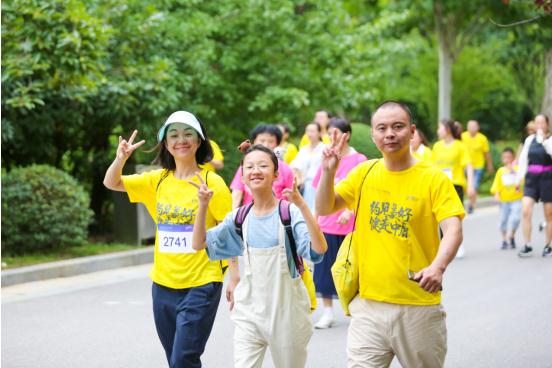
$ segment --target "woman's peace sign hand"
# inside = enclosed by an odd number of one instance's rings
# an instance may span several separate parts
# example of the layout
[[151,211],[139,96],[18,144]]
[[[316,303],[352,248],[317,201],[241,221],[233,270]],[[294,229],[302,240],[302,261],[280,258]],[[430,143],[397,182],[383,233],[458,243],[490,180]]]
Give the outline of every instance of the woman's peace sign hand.
[[336,171],[340,161],[341,157],[341,152],[349,136],[349,133],[342,134],[338,141],[337,136],[337,128],[332,132],[331,139],[331,144],[325,147],[323,151],[322,160],[322,166],[323,170],[334,172]]
[[142,140],[134,144],[133,143],[135,138],[138,133],[135,129],[128,141],[119,136],[119,141],[116,156],[117,159],[124,161],[126,161],[136,149],[145,143],[145,140]]
[[188,182],[198,189],[198,197],[200,205],[207,206],[212,197],[214,193],[214,191],[209,189],[199,172],[198,173],[197,171],[196,176],[198,178],[200,185],[193,181],[189,180],[188,181]]

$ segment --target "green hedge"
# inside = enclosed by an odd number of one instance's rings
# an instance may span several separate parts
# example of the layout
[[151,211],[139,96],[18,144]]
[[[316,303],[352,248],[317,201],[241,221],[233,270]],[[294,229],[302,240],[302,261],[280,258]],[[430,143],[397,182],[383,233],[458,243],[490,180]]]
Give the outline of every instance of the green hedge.
[[27,167],[14,169],[8,173],[2,173],[2,215],[1,219],[2,231],[2,251],[6,254],[23,254],[64,248],[69,246],[82,245],[87,239],[88,226],[91,222],[93,213],[89,208],[89,196],[78,182],[65,172],[46,165],[35,165]]

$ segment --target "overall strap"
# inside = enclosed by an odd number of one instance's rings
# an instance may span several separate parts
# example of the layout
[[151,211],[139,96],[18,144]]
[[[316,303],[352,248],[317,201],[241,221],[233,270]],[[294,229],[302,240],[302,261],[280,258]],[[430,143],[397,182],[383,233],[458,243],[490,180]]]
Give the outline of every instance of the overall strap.
[[302,275],[304,271],[303,259],[297,255],[297,250],[296,243],[293,234],[293,230],[291,224],[290,202],[283,200],[279,200],[279,214],[281,222],[284,227],[290,244],[290,248],[295,265],[297,270],[300,275]]

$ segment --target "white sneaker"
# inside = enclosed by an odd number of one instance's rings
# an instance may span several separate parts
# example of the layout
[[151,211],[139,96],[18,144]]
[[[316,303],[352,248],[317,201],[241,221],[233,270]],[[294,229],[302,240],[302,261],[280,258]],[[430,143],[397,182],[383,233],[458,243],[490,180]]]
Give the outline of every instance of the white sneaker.
[[314,328],[319,329],[324,329],[329,328],[333,326],[335,322],[333,315],[333,314],[328,313],[324,313],[322,316],[314,326]]
[[465,249],[463,245],[460,245],[460,246],[457,252],[456,257],[456,258],[460,259],[464,258],[465,253]]

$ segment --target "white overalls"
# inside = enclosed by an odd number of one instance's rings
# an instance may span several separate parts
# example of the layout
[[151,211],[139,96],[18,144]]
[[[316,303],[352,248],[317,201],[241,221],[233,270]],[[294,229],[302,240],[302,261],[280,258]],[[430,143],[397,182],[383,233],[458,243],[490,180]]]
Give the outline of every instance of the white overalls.
[[234,364],[236,368],[260,368],[268,345],[276,368],[304,368],[307,356],[307,345],[312,335],[312,325],[310,319],[310,302],[308,293],[300,276],[292,280],[288,266],[285,243],[285,228],[279,223],[278,245],[270,248],[248,248],[247,240],[247,217],[243,223],[244,253],[244,271],[241,279],[234,292],[234,307],[231,317],[235,324],[234,341]]

